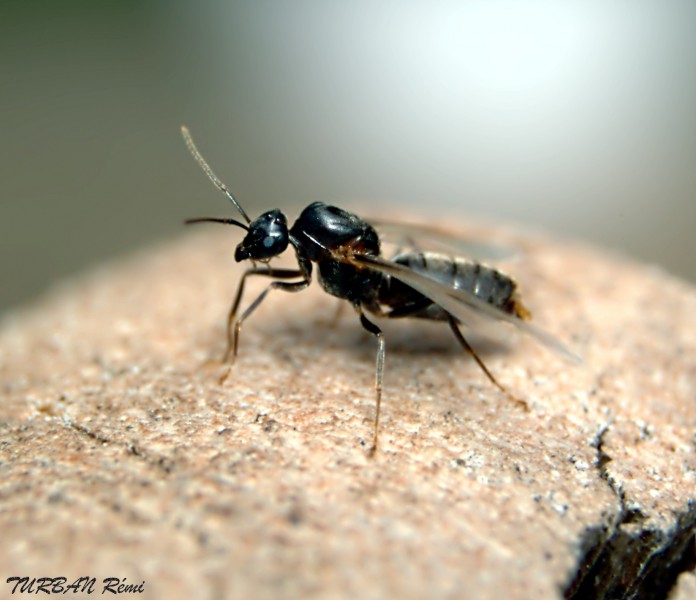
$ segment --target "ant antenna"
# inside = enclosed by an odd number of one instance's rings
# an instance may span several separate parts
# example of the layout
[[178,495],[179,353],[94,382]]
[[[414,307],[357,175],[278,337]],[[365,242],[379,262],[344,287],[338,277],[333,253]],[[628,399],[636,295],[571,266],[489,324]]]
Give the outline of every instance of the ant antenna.
[[227,187],[215,174],[202,156],[194,143],[187,126],[181,126],[181,132],[187,147],[192,155],[215,186],[225,194],[245,219],[249,225],[251,220],[231,193]]
[[226,218],[213,218],[205,217],[203,218],[194,218],[188,219],[184,221],[185,225],[203,222],[212,222],[226,224],[235,225],[249,232],[249,227],[246,225],[234,219]]

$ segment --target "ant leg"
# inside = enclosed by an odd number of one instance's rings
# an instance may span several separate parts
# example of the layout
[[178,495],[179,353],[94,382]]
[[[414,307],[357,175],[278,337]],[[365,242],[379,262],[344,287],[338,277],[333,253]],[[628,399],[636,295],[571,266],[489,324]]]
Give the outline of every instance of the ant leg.
[[504,386],[500,384],[488,369],[469,343],[468,343],[459,329],[457,320],[450,315],[448,320],[451,328],[457,340],[467,353],[474,358],[475,361],[491,382],[516,403],[521,404],[524,408],[528,408],[528,404],[523,400],[517,398],[508,391]]
[[378,344],[378,348],[376,360],[376,378],[375,382],[376,406],[373,435],[373,442],[369,452],[369,456],[374,456],[378,445],[378,436],[381,402],[383,376],[385,353],[385,346],[384,335],[380,328],[366,318],[363,312],[362,308],[359,304],[355,306],[360,316],[361,325],[366,330],[377,338]]
[[255,267],[246,271],[242,276],[238,285],[234,300],[231,306],[228,314],[226,331],[227,333],[227,347],[222,360],[223,363],[227,362],[232,354],[233,346],[233,326],[241,300],[245,286],[246,278],[251,275],[259,275],[281,279],[287,279],[302,276],[303,274],[301,270],[291,269],[274,269],[263,267]]
[[[273,281],[263,291],[251,304],[234,323],[232,341],[232,361],[224,375],[220,378],[219,383],[224,383],[231,371],[232,366],[238,354],[238,348],[239,334],[243,323],[258,307],[271,289],[281,289],[285,291],[294,292],[302,291],[308,287],[310,283],[310,279],[306,279],[296,282]],[[236,308],[239,302],[236,299],[234,307],[236,313]],[[293,276],[288,274],[291,271],[286,271],[286,276]]]

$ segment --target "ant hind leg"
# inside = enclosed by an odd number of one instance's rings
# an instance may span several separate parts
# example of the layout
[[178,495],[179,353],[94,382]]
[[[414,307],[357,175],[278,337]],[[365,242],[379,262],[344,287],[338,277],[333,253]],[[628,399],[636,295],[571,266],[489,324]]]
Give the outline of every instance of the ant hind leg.
[[484,364],[482,360],[464,337],[459,328],[459,323],[454,317],[450,316],[448,320],[451,329],[457,340],[467,353],[475,360],[477,364],[492,383],[512,400],[526,409],[529,409],[527,402],[516,397],[511,393],[501,384],[497,380]]

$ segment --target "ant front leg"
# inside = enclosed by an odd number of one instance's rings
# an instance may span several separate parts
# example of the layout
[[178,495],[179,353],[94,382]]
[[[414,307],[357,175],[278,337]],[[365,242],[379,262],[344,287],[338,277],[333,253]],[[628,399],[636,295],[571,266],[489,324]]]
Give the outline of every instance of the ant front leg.
[[[234,300],[231,306],[228,314],[226,331],[227,333],[227,347],[222,360],[223,364],[229,360],[235,346],[233,332],[233,327],[244,290],[246,278],[251,275],[258,275],[280,279],[289,279],[305,275],[300,269],[276,269],[255,267],[246,271],[242,276],[238,285]],[[236,348],[233,353],[236,357]]]
[[369,451],[369,455],[373,457],[376,452],[378,444],[378,434],[381,404],[381,400],[383,381],[383,377],[385,354],[385,345],[384,334],[380,328],[366,318],[360,305],[356,303],[355,307],[360,317],[360,321],[363,328],[376,337],[378,342],[378,348],[376,360],[376,373],[375,384],[376,404],[372,446]]
[[[306,289],[310,283],[310,279],[305,279],[295,282],[286,282],[277,280],[270,283],[233,324],[232,323],[233,319],[240,301],[241,293],[238,291],[237,297],[230,313],[231,317],[228,322],[228,350],[225,356],[225,360],[229,360],[230,348],[231,344],[232,356],[231,363],[224,375],[220,379],[220,384],[224,383],[231,371],[232,366],[238,354],[238,343],[240,330],[243,323],[258,307],[272,289],[279,289],[290,292],[297,292]],[[251,269],[244,274],[264,274],[268,276],[278,276],[284,278],[288,278],[304,274],[298,271],[286,270],[282,270],[266,272],[262,270],[255,269]],[[243,278],[239,288],[243,288],[244,276]],[[230,341],[230,328],[232,329],[231,342]]]

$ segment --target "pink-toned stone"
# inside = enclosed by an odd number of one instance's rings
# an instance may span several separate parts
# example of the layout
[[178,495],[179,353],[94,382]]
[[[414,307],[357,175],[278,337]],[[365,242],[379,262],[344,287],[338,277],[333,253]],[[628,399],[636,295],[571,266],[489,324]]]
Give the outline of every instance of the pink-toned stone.
[[[507,350],[489,345],[483,359],[501,382],[531,407],[525,412],[487,381],[441,323],[386,322],[387,356],[379,452],[373,460],[367,456],[372,430],[375,344],[348,309],[333,326],[336,302],[314,286],[299,295],[272,294],[242,330],[240,357],[225,385],[218,383],[226,314],[241,269],[231,258],[235,236],[209,228],[98,270],[60,288],[26,309],[5,315],[0,335],[0,590],[10,576],[118,577],[146,585],[144,597],[167,598],[552,598],[574,593],[596,598],[672,584],[665,559],[687,558],[696,520],[696,290],[664,273],[586,246],[507,234],[524,252],[504,268],[517,278],[536,321],[584,357],[584,365],[575,368],[519,334]],[[249,299],[262,288],[259,280],[249,286]]]

